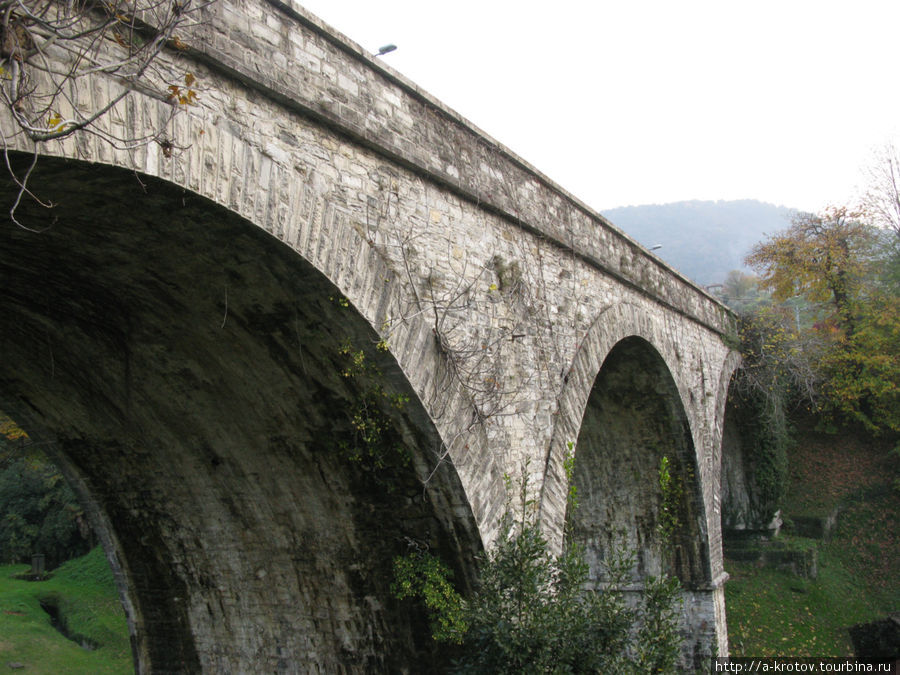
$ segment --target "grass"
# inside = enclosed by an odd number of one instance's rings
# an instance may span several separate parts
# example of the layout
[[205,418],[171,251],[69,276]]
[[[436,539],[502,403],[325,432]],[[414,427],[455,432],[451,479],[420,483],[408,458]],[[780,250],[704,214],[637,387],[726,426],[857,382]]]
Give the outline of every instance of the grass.
[[832,437],[806,429],[791,457],[791,484],[785,502],[785,515],[825,515],[839,508],[838,525],[828,542],[786,536],[793,546],[816,545],[818,550],[818,578],[813,580],[800,579],[790,574],[726,559],[726,569],[732,575],[725,589],[731,653],[735,656],[853,656],[852,647],[847,630],[851,625],[883,618],[887,613],[900,608],[900,493],[890,487],[896,471],[887,452],[888,445],[857,437]]
[[728,562],[728,570],[732,577],[726,585],[726,601],[731,651],[733,656],[825,656],[840,657],[853,655],[847,628],[851,625],[881,617],[869,597],[864,585],[845,569],[840,559],[826,552],[819,552],[819,577],[814,580],[801,579],[786,572],[756,567],[751,563]]
[[[126,621],[110,570],[102,551],[99,547],[82,557],[68,562],[59,567],[48,580],[34,582],[13,578],[30,570],[26,565],[0,566],[0,664],[22,664],[22,672],[72,675],[133,673],[133,665]],[[56,605],[69,631],[96,645],[97,649],[86,649],[61,634],[52,626],[50,617],[41,606],[41,601]]]

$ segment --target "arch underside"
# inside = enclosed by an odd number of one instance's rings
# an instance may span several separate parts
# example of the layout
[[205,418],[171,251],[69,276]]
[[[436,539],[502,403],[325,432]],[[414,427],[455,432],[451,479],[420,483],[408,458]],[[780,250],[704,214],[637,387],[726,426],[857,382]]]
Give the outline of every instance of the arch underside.
[[[573,481],[577,497],[577,507],[567,512],[568,538],[583,545],[594,583],[603,584],[610,582],[606,566],[622,554],[634,556],[622,590],[641,590],[646,577],[668,573],[679,578],[688,601],[693,591],[709,587],[710,563],[694,447],[684,408],[666,364],[655,349],[642,338],[628,337],[617,343],[607,355],[596,378],[587,403],[575,449]],[[701,635],[686,617],[682,630],[687,638],[686,653],[708,648],[709,635]],[[665,456],[674,482],[666,497],[659,485],[661,459]],[[663,516],[665,506],[672,519]]]
[[[590,395],[578,439],[573,480],[578,494],[578,507],[568,515],[573,537],[584,543],[596,574],[601,575],[602,563],[616,550],[634,552],[636,559],[632,572],[634,581],[664,572],[676,574],[684,584],[694,586],[708,582],[708,556],[702,544],[700,497],[697,485],[693,445],[688,425],[677,391],[663,361],[651,346],[640,338],[627,338],[615,346],[604,362]],[[663,457],[667,458],[679,492],[675,517],[677,525],[668,542],[662,534],[664,498],[659,483],[660,464]]]
[[773,465],[779,460],[768,455],[778,444],[770,425],[761,424],[760,420],[766,418],[758,399],[741,392],[732,380],[729,387],[723,415],[723,434],[721,458],[720,498],[721,502],[721,526],[724,537],[747,534],[769,533],[781,526],[780,514],[777,510],[778,501],[777,470]]
[[[440,439],[393,359],[374,348],[378,336],[323,276],[286,247],[246,221],[204,199],[162,182],[108,167],[41,158],[30,185],[53,209],[23,201],[15,216],[34,233],[7,222],[2,229],[0,316],[0,396],[13,417],[44,431],[108,525],[109,552],[123,572],[137,663],[143,671],[295,671],[318,666],[327,671],[429,669],[438,661],[424,616],[390,595],[392,557],[426,546],[450,564],[462,589],[471,584],[479,538],[466,495],[449,460],[435,466]],[[373,396],[376,401],[409,400],[401,406],[383,405],[390,421],[384,437],[388,455],[370,455],[354,427],[354,411]],[[381,375],[361,378],[343,376],[347,348],[364,350]],[[7,181],[0,203],[11,204],[16,192]]]

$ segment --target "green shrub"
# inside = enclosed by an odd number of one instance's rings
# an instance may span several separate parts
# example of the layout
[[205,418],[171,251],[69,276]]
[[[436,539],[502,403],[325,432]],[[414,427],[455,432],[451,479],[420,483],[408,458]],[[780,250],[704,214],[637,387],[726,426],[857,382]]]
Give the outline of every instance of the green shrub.
[[590,572],[581,547],[572,543],[561,555],[553,556],[537,525],[526,516],[528,504],[523,498],[523,507],[517,519],[508,506],[501,533],[492,550],[481,558],[479,586],[471,597],[463,599],[450,583],[449,569],[433,555],[419,550],[395,560],[395,594],[401,598],[418,597],[431,612],[434,639],[462,645],[461,656],[452,666],[455,673],[674,673],[681,647],[677,627],[679,583],[672,577],[647,578],[642,602],[630,607],[621,591],[633,563],[633,556],[620,553],[606,563],[607,589],[591,588]]

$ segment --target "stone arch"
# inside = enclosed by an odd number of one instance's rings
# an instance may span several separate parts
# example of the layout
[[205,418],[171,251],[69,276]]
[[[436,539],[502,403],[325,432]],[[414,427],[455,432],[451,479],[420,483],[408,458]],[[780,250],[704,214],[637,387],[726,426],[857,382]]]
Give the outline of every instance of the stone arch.
[[[389,263],[367,227],[371,211],[390,211],[399,172],[409,171],[389,153],[387,158],[356,138],[326,124],[323,128],[295,107],[277,109],[279,141],[259,133],[252,116],[233,115],[232,97],[247,97],[246,80],[224,80],[200,62],[194,70],[203,79],[215,80],[217,90],[196,107],[181,111],[173,118],[171,104],[139,88],[129,93],[128,104],[114,115],[102,117],[92,126],[115,137],[120,124],[136,130],[157,129],[168,142],[168,151],[153,141],[126,150],[106,142],[101,134],[79,134],[40,146],[38,168],[50,158],[76,159],[132,171],[136,179],[141,176],[155,177],[183,189],[186,194],[208,199],[278,239],[322,273],[377,332],[382,333],[391,309],[408,305],[414,292],[407,285],[406,272]],[[470,424],[473,402],[463,387],[439,375],[447,369],[445,357],[436,349],[432,323],[420,314],[404,318],[391,327],[389,351],[433,422],[441,440],[441,456],[452,461],[465,488],[484,543],[492,542],[498,531],[498,515],[505,501],[504,469],[490,448],[483,426]],[[83,80],[95,100],[110,100],[121,92],[120,83],[99,73]],[[345,187],[351,148],[367,155],[365,168],[354,167],[362,188],[350,190],[352,199],[335,198]],[[12,157],[21,152],[33,158],[34,146],[18,133],[10,133],[5,144]],[[300,145],[313,146],[312,158],[295,156],[292,150]],[[268,102],[253,100],[258,115],[273,114]],[[410,171],[405,179],[428,183],[431,175]],[[15,124],[3,117],[3,128],[15,130]],[[50,193],[37,188],[36,195],[49,198]]]
[[[709,557],[705,542],[703,510],[694,448],[687,417],[668,368],[658,351],[642,337],[629,336],[616,343],[606,356],[593,385],[577,440],[572,481],[578,494],[578,508],[567,512],[568,535],[583,545],[595,580],[603,582],[603,563],[618,551],[634,552],[636,558],[630,582],[638,585],[647,575],[675,574],[686,588],[697,588],[709,583]],[[677,488],[669,495],[669,512],[677,520],[667,542],[662,535],[664,497],[659,486],[660,463],[665,456]]]
[[[244,671],[428,669],[436,657],[424,617],[393,599],[389,589],[391,559],[414,545],[435,551],[453,568],[462,589],[471,583],[481,539],[466,489],[452,462],[435,461],[443,439],[403,370],[415,357],[416,332],[397,357],[373,348],[379,339],[364,311],[378,304],[381,293],[398,292],[389,282],[369,288],[345,271],[339,288],[317,268],[243,218],[177,186],[106,166],[42,158],[32,179],[57,206],[50,214],[34,204],[20,206],[19,219],[46,230],[35,234],[9,224],[2,230],[0,269],[3,278],[0,387],[14,417],[43,430],[89,504],[124,581],[139,671]],[[353,404],[377,385],[376,376],[342,377],[342,348],[349,344],[377,366],[386,391],[373,397],[406,397],[406,405],[384,406],[388,456],[372,457],[354,447]],[[387,272],[373,260],[366,273]]]
[[[707,517],[707,503],[701,490],[705,476],[702,462],[703,440],[690,418],[685,402],[694,400],[682,371],[685,366],[666,315],[650,315],[645,309],[629,303],[621,303],[610,307],[597,317],[579,345],[565,380],[546,463],[540,502],[541,522],[549,540],[562,549],[566,523],[568,483],[564,465],[569,443],[574,443],[576,481],[590,479],[592,465],[600,462],[596,452],[586,451],[579,437],[584,426],[604,417],[589,412],[589,399],[606,386],[601,378],[603,367],[611,355],[620,367],[611,369],[615,380],[627,379],[629,367],[644,362],[650,366],[649,386],[656,406],[664,412],[659,418],[667,421],[678,443],[661,443],[668,456],[680,458],[680,470],[690,466],[692,475],[686,482],[685,499],[682,503],[682,527],[675,540],[681,550],[667,557],[652,537],[652,513],[641,514],[650,545],[642,562],[633,571],[633,591],[641,588],[640,576],[666,565],[682,579],[683,609],[679,626],[683,636],[682,663],[686,668],[699,668],[715,648],[719,654],[727,654],[727,633],[721,575],[713,577],[713,569],[721,567],[720,548],[713,549],[710,533],[717,523],[710,524]],[[596,572],[602,551],[587,551]],[[599,495],[593,486],[581,485],[579,499],[583,501],[585,493]],[[658,467],[651,467],[652,461],[645,461],[644,478],[649,472],[655,478]],[[633,533],[631,542],[621,540],[625,544],[638,544],[638,536]],[[653,494],[646,496],[648,504],[654,504]],[[583,534],[590,537],[590,527],[584,527]],[[631,481],[632,488],[640,489],[636,481]],[[617,345],[625,348],[615,355]],[[595,513],[603,507],[595,503]],[[626,449],[620,447],[619,457]]]
[[[19,428],[27,431],[29,443],[39,447],[41,453],[49,459],[62,474],[69,487],[76,496],[95,537],[102,547],[111,570],[128,625],[135,671],[139,673],[149,671],[149,660],[140,637],[144,632],[143,617],[134,603],[135,598],[132,585],[123,566],[123,549],[109,520],[78,470],[67,455],[59,452],[53,432],[22,401],[18,392],[8,398],[3,395],[9,392],[4,383],[0,388],[0,410],[5,415],[10,416]],[[180,651],[185,645],[182,641],[173,640],[173,651]]]
[[[565,380],[565,386],[559,398],[558,408],[551,441],[546,458],[540,503],[542,523],[550,541],[561,548],[568,482],[564,467],[564,460],[570,443],[574,444],[580,432],[589,398],[602,365],[616,344],[629,337],[638,337],[653,347],[663,362],[671,378],[680,402],[690,400],[689,388],[677,375],[678,370],[670,360],[674,360],[679,352],[666,332],[666,315],[654,316],[642,308],[630,303],[619,303],[604,310],[595,320],[578,346]],[[688,424],[695,448],[699,446],[698,439],[693,437],[695,430]]]
[[721,524],[721,534],[724,534],[726,504],[721,491],[726,478],[723,474],[726,470],[726,454],[734,455],[734,435],[736,431],[732,409],[732,383],[741,362],[741,356],[736,352],[730,352],[726,358],[725,364],[721,372],[716,401],[715,422],[721,441],[714,450],[712,478],[716,497],[716,514]]

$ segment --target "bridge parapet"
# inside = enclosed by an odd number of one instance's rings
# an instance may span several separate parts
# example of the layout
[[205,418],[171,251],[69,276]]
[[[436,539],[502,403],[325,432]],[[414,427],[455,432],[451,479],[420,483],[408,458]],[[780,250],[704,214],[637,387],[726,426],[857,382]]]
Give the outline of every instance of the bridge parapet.
[[214,70],[221,70],[286,107],[327,126],[467,200],[553,242],[595,268],[674,311],[720,333],[727,333],[730,317],[724,305],[654,256],[604,218],[463,117],[311,14],[293,0],[253,0],[237,3],[223,1],[210,6],[192,46],[193,55]]

